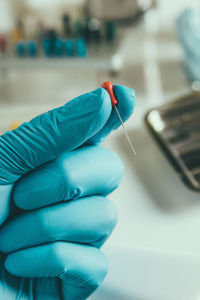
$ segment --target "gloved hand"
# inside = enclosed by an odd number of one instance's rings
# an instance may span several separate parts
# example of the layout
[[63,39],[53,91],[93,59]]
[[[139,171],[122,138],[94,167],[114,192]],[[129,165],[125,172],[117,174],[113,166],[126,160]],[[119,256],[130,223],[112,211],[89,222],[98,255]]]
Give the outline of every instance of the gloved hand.
[[200,81],[200,50],[199,52],[200,46],[200,15],[197,11],[190,9],[185,9],[180,15],[177,20],[177,31],[180,42],[183,48],[185,61],[185,69],[188,77],[190,81]]
[[[77,300],[86,299],[101,283],[107,272],[107,262],[103,253],[99,250],[111,233],[116,223],[117,217],[115,206],[104,197],[115,189],[120,182],[123,171],[122,163],[115,153],[98,145],[112,130],[118,128],[120,123],[116,114],[112,109],[110,97],[106,90],[100,88],[95,91],[81,96],[69,102],[64,106],[41,115],[29,122],[22,124],[19,128],[0,137],[0,249],[1,253],[0,262],[0,299],[5,300],[41,300],[56,300],[61,299]],[[115,86],[114,91],[119,102],[118,107],[124,121],[131,115],[135,104],[134,92],[129,88],[121,86]]]

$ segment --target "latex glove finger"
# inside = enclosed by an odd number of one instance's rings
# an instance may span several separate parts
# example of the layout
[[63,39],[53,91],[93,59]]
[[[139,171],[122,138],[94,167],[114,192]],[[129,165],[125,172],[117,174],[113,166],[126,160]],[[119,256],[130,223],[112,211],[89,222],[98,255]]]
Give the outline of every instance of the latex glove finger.
[[54,300],[63,299],[60,291],[60,284],[59,279],[55,278],[34,279],[24,278],[17,277],[13,276],[5,270],[4,263],[6,257],[0,253],[0,272],[1,276],[0,285],[0,300],[13,300],[11,299],[19,300],[29,300],[33,299],[42,300]]
[[107,273],[108,266],[107,264],[107,260],[103,253],[95,248],[86,245],[82,245],[60,242],[50,244],[36,247],[19,251],[8,255],[5,264],[7,271],[16,276],[33,278],[40,277],[42,278],[47,277],[57,277],[62,279],[62,288],[63,298],[66,300],[82,300],[86,298],[99,287]]
[[100,146],[87,146],[65,154],[56,160],[52,162],[42,166],[34,171],[24,176],[16,185],[13,194],[14,201],[17,206],[23,209],[33,209],[59,202],[66,200],[76,199],[82,197],[92,195],[106,195],[118,187],[122,177],[123,171],[123,165],[116,153]]
[[60,280],[57,278],[41,278],[37,279],[34,279],[33,292],[34,292],[32,298],[28,298],[28,299],[39,300],[57,300],[62,299],[62,294],[60,290],[61,289],[60,284]]
[[11,198],[11,197],[13,186],[11,183],[10,185],[6,185],[2,186],[0,184],[0,226],[2,225],[5,220],[6,220],[12,209],[13,205],[10,200]]
[[[118,102],[117,107],[124,122],[131,116],[134,110],[136,104],[135,93],[133,90],[127,87],[120,85],[115,85],[114,87],[113,85],[114,91],[114,93]],[[111,114],[108,120],[103,128],[95,135],[86,142],[89,144],[93,144],[97,143],[102,142],[111,131],[117,129],[120,125],[121,127],[121,123],[115,109],[113,109]]]
[[81,96],[68,103],[64,106],[41,115],[37,117],[28,123],[25,123],[15,130],[7,133],[0,137],[0,184],[6,184],[14,182],[22,175],[46,162],[55,159],[57,156],[65,151],[70,151],[78,147],[95,134],[104,126],[110,115],[112,110],[111,103],[108,93],[104,89],[100,88],[93,92]]
[[19,215],[5,224],[0,231],[0,251],[7,253],[13,252],[17,250],[55,241],[65,241],[89,244],[100,248],[112,232],[117,222],[117,212],[112,202],[100,196],[93,196],[80,199],[71,202],[59,204],[55,206],[50,206]]
[[[22,279],[18,277],[14,277],[9,273],[5,270],[4,265],[5,256],[0,253],[0,299],[3,300],[10,300],[14,299],[27,300],[33,299],[33,295],[31,287],[32,284],[32,280],[24,279]],[[55,299],[56,300],[59,298]]]
[[[34,119],[28,123],[24,123],[18,128],[12,132],[8,132],[0,137],[0,184],[12,183],[20,178],[20,176],[41,165],[56,158],[56,157],[64,152],[72,150],[79,147],[87,141],[94,142],[98,142],[114,128],[120,124],[115,115],[109,120],[112,110],[110,97],[105,89],[100,88],[93,92],[81,96],[68,103],[63,107],[53,110]],[[132,112],[135,103],[134,98],[134,93],[131,89],[121,86],[119,96],[123,96],[123,100],[117,100],[121,103],[124,102],[122,115],[128,118]],[[96,135],[104,126],[105,124],[107,128],[98,135]],[[95,134],[94,140],[90,140]]]

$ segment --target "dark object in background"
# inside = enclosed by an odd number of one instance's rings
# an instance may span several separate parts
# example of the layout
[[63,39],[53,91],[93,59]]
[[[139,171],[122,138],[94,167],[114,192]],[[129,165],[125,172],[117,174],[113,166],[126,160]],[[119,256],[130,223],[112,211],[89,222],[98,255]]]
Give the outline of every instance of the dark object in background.
[[83,36],[89,44],[90,40],[91,42],[91,34],[89,26],[89,23],[90,19],[88,18],[86,18],[83,31]]
[[71,31],[71,23],[70,16],[68,14],[64,14],[62,18],[63,29],[64,37],[70,37],[72,32]]
[[58,37],[55,39],[54,50],[54,55],[58,57],[61,57],[63,55],[64,49],[64,43],[62,39]]
[[88,42],[99,43],[102,41],[102,22],[100,20],[93,18],[92,19],[88,19],[87,26],[87,38]]
[[136,0],[122,0],[124,1],[116,0],[87,0],[86,4],[87,8],[88,16],[92,18],[96,18],[100,20],[109,21],[107,20],[112,20],[125,25],[134,24],[136,24],[144,15],[147,11],[157,6],[157,0],[142,1]]
[[147,114],[145,119],[149,129],[170,160],[173,165],[180,174],[185,183],[191,188],[197,191],[200,191],[200,93],[193,93],[173,103],[153,109]]
[[113,21],[109,21],[105,22],[106,40],[109,42],[112,42],[116,39],[117,35],[117,26],[115,22]]
[[45,55],[49,57],[54,56],[55,52],[55,45],[57,37],[57,33],[56,30],[52,29],[48,29],[44,34],[43,42],[42,43],[42,47]]
[[77,20],[74,25],[74,33],[75,37],[79,37],[84,36],[85,32],[85,23],[84,25],[83,21],[79,20]]

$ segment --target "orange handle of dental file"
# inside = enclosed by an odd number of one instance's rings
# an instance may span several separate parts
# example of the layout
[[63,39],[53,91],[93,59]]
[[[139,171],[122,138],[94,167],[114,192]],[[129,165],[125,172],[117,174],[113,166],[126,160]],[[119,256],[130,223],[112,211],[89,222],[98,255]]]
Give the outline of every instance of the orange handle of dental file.
[[106,89],[110,96],[111,100],[112,106],[114,106],[118,104],[118,102],[114,94],[113,87],[112,83],[109,81],[105,82],[100,86],[105,89]]

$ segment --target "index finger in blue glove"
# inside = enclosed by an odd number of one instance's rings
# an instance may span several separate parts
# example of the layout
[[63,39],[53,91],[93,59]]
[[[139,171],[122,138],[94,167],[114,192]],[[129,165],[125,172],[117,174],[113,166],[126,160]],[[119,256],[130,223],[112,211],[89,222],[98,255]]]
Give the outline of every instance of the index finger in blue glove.
[[15,130],[7,133],[0,137],[0,184],[7,184],[12,183],[19,179],[21,175],[47,162],[56,158],[56,156],[65,151],[70,151],[78,147],[95,134],[104,126],[110,115],[112,110],[111,103],[109,96],[105,90],[101,88],[92,92],[76,98],[62,107],[50,111],[35,118],[28,123],[25,123]]
[[[0,137],[0,184],[7,184],[12,183],[19,179],[22,175],[43,164],[54,159],[62,153],[79,147],[87,141],[90,143],[98,143],[114,129],[118,127],[120,123],[116,115],[112,110],[110,97],[106,90],[100,88],[93,92],[81,96],[68,103],[62,107],[53,110],[37,117],[28,123],[23,124],[17,129],[12,132],[8,132]],[[124,121],[132,114],[135,103],[134,91],[129,88],[121,86],[115,86],[115,93],[119,103],[118,108]]]

